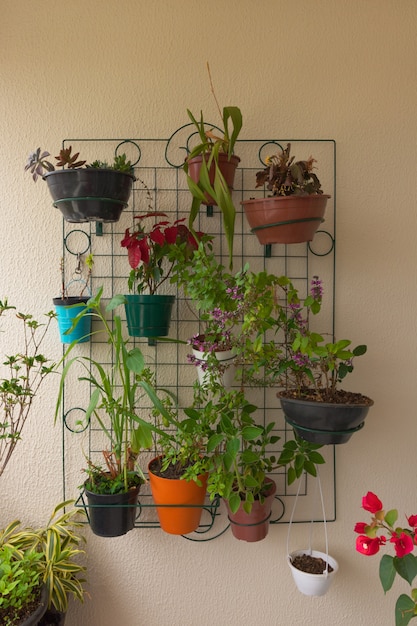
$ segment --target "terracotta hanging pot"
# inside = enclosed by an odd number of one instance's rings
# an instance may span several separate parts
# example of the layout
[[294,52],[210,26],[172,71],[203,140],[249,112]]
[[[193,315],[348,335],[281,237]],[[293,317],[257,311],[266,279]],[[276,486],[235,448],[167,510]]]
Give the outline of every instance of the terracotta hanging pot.
[[[240,160],[239,156],[232,155],[229,162],[227,154],[221,152],[219,155],[218,161],[220,169],[230,190],[233,189],[234,183],[235,173]],[[199,180],[201,167],[203,156],[200,155],[188,160],[188,173],[190,177],[194,182],[198,183]],[[214,164],[212,164],[209,173],[210,184],[213,185],[215,172]],[[215,201],[210,195],[206,194],[207,201],[202,204],[211,205],[216,205]],[[206,162],[209,156],[205,155]]]
[[257,237],[260,243],[264,245],[278,243],[286,244],[307,242],[312,240],[317,229],[324,220],[323,216],[325,212],[327,201],[331,196],[323,194],[281,196],[277,196],[253,199],[242,201],[246,217],[252,231]]
[[268,478],[269,488],[265,495],[263,504],[257,499],[253,504],[250,514],[245,512],[242,503],[236,513],[231,512],[227,502],[228,516],[231,526],[233,536],[237,539],[249,542],[254,542],[262,540],[268,535],[272,505],[276,491],[276,483]]
[[149,479],[152,495],[161,528],[169,534],[184,535],[192,532],[197,529],[200,523],[207,485],[207,474],[199,476],[201,487],[194,480],[188,481],[181,479],[165,478],[155,473],[160,465],[162,457],[157,457],[148,464]]
[[296,433],[303,439],[310,442],[324,445],[331,444],[342,444],[347,442],[353,434],[362,428],[369,409],[373,404],[373,400],[360,394],[351,394],[358,397],[357,403],[335,403],[306,400],[285,396],[286,392],[278,392],[278,396],[287,422],[293,427]]

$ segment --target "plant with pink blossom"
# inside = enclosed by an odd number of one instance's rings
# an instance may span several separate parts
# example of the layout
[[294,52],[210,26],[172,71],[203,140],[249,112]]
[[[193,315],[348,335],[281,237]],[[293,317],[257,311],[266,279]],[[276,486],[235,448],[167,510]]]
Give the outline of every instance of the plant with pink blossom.
[[[397,573],[412,586],[413,581],[417,575],[417,557],[413,554],[417,541],[417,515],[411,515],[407,517],[408,527],[404,528],[396,526],[398,518],[398,513],[397,509],[384,510],[381,500],[373,492],[368,492],[362,499],[362,508],[372,514],[371,523],[361,522],[356,523],[354,529],[358,536],[356,540],[356,550],[367,556],[372,556],[378,553],[381,547],[392,543],[395,552],[395,556],[384,554],[381,559],[379,569],[380,580],[385,593],[392,587]],[[417,616],[417,588],[412,588],[410,595],[402,594],[397,599],[395,610],[396,626],[406,626],[412,618]]]

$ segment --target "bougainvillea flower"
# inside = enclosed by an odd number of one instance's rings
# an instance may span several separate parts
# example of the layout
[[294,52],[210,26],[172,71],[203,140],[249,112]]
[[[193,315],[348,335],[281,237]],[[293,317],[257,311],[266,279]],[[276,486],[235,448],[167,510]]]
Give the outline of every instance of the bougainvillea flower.
[[380,537],[370,538],[364,535],[359,535],[356,540],[356,550],[362,554],[366,555],[371,556],[375,554],[379,551],[380,545],[384,545],[386,540],[384,536]]
[[355,532],[359,534],[363,534],[365,533],[365,529],[369,525],[364,522],[359,522],[355,524],[354,531]]
[[414,547],[413,540],[411,536],[403,532],[399,535],[395,534],[391,537],[390,542],[395,544],[395,548],[396,556],[400,558],[404,557],[407,554],[413,551]]
[[407,518],[410,527],[415,528],[417,527],[417,515],[412,515]]
[[367,511],[371,513],[376,513],[383,509],[383,505],[379,498],[372,492],[368,492],[362,499],[362,508]]

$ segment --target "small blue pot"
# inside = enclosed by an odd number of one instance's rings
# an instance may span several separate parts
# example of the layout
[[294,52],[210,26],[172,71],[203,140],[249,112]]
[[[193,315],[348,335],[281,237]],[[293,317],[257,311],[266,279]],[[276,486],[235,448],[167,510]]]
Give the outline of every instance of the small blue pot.
[[80,343],[86,342],[90,340],[91,328],[91,316],[87,315],[80,319],[76,327],[69,333],[67,332],[72,326],[74,318],[84,309],[89,297],[82,298],[78,297],[69,297],[64,299],[58,298],[53,298],[53,304],[55,305],[61,342],[65,344],[72,343],[75,339]]

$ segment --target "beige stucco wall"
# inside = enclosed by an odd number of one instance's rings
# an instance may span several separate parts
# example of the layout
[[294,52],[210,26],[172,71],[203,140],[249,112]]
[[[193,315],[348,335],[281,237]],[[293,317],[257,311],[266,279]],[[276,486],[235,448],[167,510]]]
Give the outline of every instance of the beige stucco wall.
[[[336,316],[338,333],[368,344],[368,355],[358,364],[350,384],[358,386],[376,401],[363,432],[337,451],[337,521],[329,527],[331,549],[341,565],[337,580],[327,597],[310,599],[296,593],[285,562],[286,526],[273,527],[266,541],[256,545],[241,544],[227,534],[214,541],[196,544],[152,530],[133,531],[127,537],[106,541],[88,535],[88,562],[91,599],[83,606],[72,605],[67,626],[168,626],[248,625],[361,626],[394,624],[393,609],[397,595],[408,588],[399,582],[385,598],[377,577],[378,557],[368,560],[354,552],[353,524],[363,518],[359,508],[361,496],[370,488],[387,503],[409,514],[417,512],[415,494],[416,458],[416,232],[415,171],[417,160],[416,124],[417,10],[416,0],[257,0],[153,0],[91,0],[53,1],[3,0],[0,27],[0,265],[0,295],[38,314],[48,309],[57,289],[62,227],[58,214],[51,209],[46,185],[34,186],[22,169],[28,152],[40,145],[54,152],[64,137],[165,137],[186,121],[185,108],[215,116],[204,64],[209,59],[221,103],[240,105],[244,118],[244,137],[333,137],[337,143],[337,289]],[[26,522],[42,523],[62,495],[60,431],[53,428],[53,409],[58,379],[54,379],[42,395],[15,456],[1,480],[0,526],[18,516]],[[51,340],[49,350],[58,358],[61,347]],[[297,527],[294,536],[305,536],[305,527]],[[9,340],[0,334],[1,346]]]

